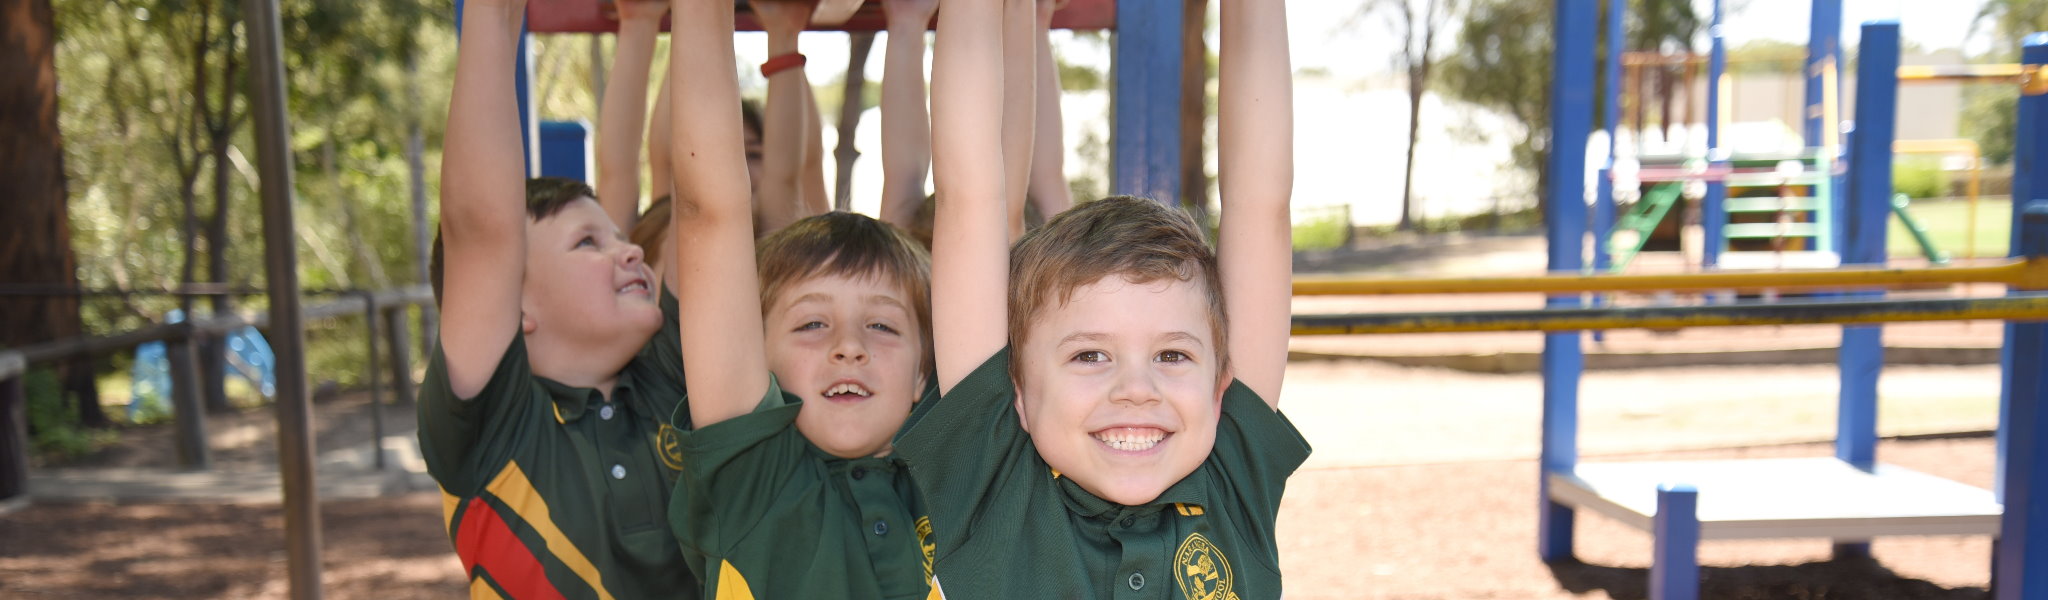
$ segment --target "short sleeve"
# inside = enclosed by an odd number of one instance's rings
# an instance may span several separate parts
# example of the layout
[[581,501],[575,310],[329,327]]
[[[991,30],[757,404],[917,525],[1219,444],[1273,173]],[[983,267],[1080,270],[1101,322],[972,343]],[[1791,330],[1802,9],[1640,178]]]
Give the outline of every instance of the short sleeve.
[[992,503],[986,501],[1011,474],[1039,460],[1017,420],[1013,407],[1015,389],[1008,374],[1009,348],[997,352],[928,408],[920,406],[921,413],[898,440],[895,453],[906,463],[929,508],[938,560],[943,561],[950,552],[963,546],[979,517]]
[[482,485],[469,466],[477,463],[482,448],[511,435],[510,427],[520,413],[531,408],[535,383],[524,347],[523,336],[514,336],[483,389],[471,398],[457,398],[447,372],[447,358],[443,349],[437,344],[428,366],[418,396],[418,435],[423,459],[434,478],[448,492],[466,496]]
[[820,462],[808,451],[808,442],[794,426],[801,404],[797,398],[784,392],[772,376],[767,392],[753,412],[681,434],[680,449],[685,467],[672,497],[669,513],[670,523],[680,545],[705,556],[726,556],[736,541],[756,525],[776,498],[795,482],[806,466]]
[[1254,532],[1250,539],[1275,540],[1275,522],[1287,479],[1305,462],[1311,451],[1308,442],[1283,414],[1274,409],[1240,381],[1233,380],[1224,395],[1222,415],[1208,466],[1225,485],[1223,492],[1235,508],[1243,510],[1249,524],[1262,531]]

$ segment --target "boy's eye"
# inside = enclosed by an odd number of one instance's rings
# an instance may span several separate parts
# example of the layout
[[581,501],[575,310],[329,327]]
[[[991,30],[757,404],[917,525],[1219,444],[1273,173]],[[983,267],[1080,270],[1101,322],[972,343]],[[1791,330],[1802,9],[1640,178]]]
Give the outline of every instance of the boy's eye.
[[804,323],[797,327],[795,331],[802,331],[820,329],[824,328],[826,325],[821,321],[813,320]]
[[581,248],[587,246],[593,247],[597,246],[597,239],[593,236],[584,236],[577,241],[575,245],[576,248]]
[[884,323],[876,322],[878,323],[871,323],[868,327],[875,330],[893,334],[901,334],[896,329]]
[[1095,363],[1106,362],[1109,358],[1105,352],[1093,350],[1079,352],[1073,356],[1072,360],[1076,362],[1089,363]]
[[1167,350],[1158,354],[1155,359],[1157,362],[1174,363],[1183,362],[1192,360],[1192,358],[1183,352],[1172,350]]

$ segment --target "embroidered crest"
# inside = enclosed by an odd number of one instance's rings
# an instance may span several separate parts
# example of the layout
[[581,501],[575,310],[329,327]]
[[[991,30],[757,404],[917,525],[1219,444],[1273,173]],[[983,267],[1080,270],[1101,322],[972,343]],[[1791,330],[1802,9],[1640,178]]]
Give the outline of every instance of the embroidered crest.
[[670,425],[665,423],[660,425],[657,435],[657,441],[658,451],[665,466],[670,470],[679,471],[683,469],[683,458],[680,448],[681,441],[679,431]]
[[1186,538],[1177,550],[1174,563],[1174,574],[1176,582],[1184,597],[1193,600],[1236,600],[1234,580],[1228,560],[1216,546],[1200,533],[1193,533]]
[[922,554],[926,581],[932,580],[935,555],[935,543],[931,542],[932,527],[928,516],[917,517],[914,526],[915,531]]

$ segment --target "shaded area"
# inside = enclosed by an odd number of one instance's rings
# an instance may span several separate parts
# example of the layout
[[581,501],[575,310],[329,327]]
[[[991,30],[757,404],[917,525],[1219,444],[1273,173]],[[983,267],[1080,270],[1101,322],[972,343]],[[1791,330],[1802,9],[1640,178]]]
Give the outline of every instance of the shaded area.
[[[1701,598],[1707,600],[1804,600],[1881,598],[1903,600],[1976,600],[1990,597],[1988,590],[1980,587],[1947,588],[1924,580],[1903,577],[1869,559],[1813,562],[1794,565],[1772,565],[1729,567],[1706,567],[1701,570]],[[1649,569],[1592,565],[1574,561],[1563,561],[1548,565],[1559,585],[1575,595],[1601,591],[1614,600],[1647,600]]]

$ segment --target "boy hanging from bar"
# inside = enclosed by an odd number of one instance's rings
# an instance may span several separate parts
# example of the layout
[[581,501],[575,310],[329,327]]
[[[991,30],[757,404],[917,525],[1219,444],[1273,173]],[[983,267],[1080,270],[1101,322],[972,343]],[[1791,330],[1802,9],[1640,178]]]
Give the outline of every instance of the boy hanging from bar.
[[934,256],[934,326],[941,399],[906,431],[896,447],[931,506],[936,585],[953,598],[1083,598],[1096,597],[1273,598],[1281,592],[1275,522],[1286,479],[1309,455],[1308,444],[1276,408],[1285,367],[1290,295],[1291,90],[1283,4],[1277,0],[1222,0],[1219,176],[1223,199],[1219,253],[1210,251],[1200,227],[1185,213],[1145,198],[1115,197],[1078,205],[1007,247],[1005,159],[997,117],[1006,99],[1030,93],[1004,87],[1000,65],[1022,1],[944,0],[933,74],[934,165],[940,190]]
[[[442,307],[441,346],[432,358],[419,399],[420,445],[429,470],[444,491],[447,526],[475,596],[595,598],[696,597],[697,584],[669,530],[665,509],[682,464],[675,448],[683,390],[675,335],[655,336],[664,323],[652,274],[586,185],[562,179],[526,179],[511,68],[525,7],[524,0],[469,0],[464,6],[461,43],[447,126],[435,285]],[[663,7],[633,3],[656,19]]]

